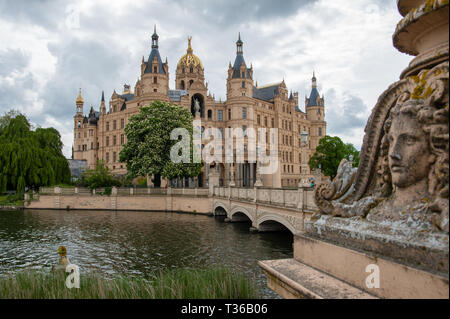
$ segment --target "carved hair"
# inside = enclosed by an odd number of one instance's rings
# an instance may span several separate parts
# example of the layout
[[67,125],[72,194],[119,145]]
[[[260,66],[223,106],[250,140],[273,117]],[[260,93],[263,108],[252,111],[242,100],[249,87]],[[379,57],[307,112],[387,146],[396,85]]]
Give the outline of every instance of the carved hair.
[[432,100],[418,99],[420,100],[410,99],[410,93],[405,93],[399,97],[396,104],[392,109],[384,126],[384,136],[382,140],[381,150],[382,166],[379,172],[383,176],[382,191],[382,195],[388,197],[392,192],[392,187],[391,176],[388,162],[388,156],[389,142],[387,137],[392,124],[393,117],[399,116],[401,114],[407,114],[413,116],[420,123],[429,143],[429,150],[436,158],[430,169],[428,176],[428,192],[434,197],[448,198],[449,190],[448,182],[449,174],[449,142],[448,111],[448,105],[442,108],[435,107]]

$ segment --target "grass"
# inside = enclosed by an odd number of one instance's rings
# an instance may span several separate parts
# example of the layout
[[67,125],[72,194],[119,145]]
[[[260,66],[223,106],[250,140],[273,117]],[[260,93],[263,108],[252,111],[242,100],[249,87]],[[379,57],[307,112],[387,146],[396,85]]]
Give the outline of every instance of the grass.
[[192,269],[187,268],[161,272],[149,278],[135,278],[120,276],[108,280],[99,274],[92,273],[86,274],[80,273],[80,289],[68,289],[65,285],[65,274],[61,272],[45,272],[33,270],[27,270],[18,273],[0,277],[0,299],[139,299],[254,299],[259,297],[255,283],[247,279],[244,275],[226,268]]

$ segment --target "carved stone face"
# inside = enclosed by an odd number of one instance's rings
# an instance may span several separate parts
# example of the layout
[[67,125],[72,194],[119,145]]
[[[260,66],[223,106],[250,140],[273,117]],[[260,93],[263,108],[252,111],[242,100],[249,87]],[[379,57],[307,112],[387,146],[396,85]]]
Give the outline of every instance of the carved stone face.
[[427,177],[430,167],[430,158],[431,154],[429,148],[427,138],[420,124],[409,114],[402,113],[394,118],[388,135],[389,143],[389,166],[391,173],[393,185],[403,188],[413,185]]

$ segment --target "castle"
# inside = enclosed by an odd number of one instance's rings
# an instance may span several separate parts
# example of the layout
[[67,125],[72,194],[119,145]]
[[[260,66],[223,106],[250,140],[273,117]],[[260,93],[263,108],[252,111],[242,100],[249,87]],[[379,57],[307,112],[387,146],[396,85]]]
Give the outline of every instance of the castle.
[[[181,57],[177,65],[175,90],[169,89],[169,69],[167,58],[163,63],[159,51],[158,36],[155,29],[152,38],[151,52],[147,61],[142,57],[141,74],[132,92],[129,85],[125,85],[122,93],[113,92],[107,109],[103,91],[99,111],[95,111],[92,106],[88,115],[83,114],[84,101],[80,91],[76,101],[76,113],[74,117],[74,135],[73,158],[77,160],[86,160],[88,168],[94,169],[98,160],[103,160],[111,171],[118,176],[126,173],[126,164],[118,162],[122,145],[126,143],[125,127],[132,115],[138,113],[140,108],[156,100],[177,104],[189,109],[194,117],[196,113],[194,105],[197,100],[200,105],[200,114],[202,129],[217,128],[223,133],[226,128],[242,128],[245,132],[246,128],[278,128],[278,169],[276,173],[259,177],[264,187],[294,187],[313,176],[308,165],[309,159],[315,151],[320,139],[326,135],[326,127],[324,107],[324,97],[319,94],[315,77],[313,73],[311,94],[305,100],[305,112],[300,111],[297,92],[289,93],[284,81],[274,84],[263,86],[254,83],[252,65],[249,69],[243,55],[243,42],[239,34],[236,57],[233,65],[229,64],[227,82],[227,101],[218,101],[209,93],[202,62],[193,52],[190,37],[186,54]],[[250,187],[255,185],[257,176],[256,163],[219,164],[217,168],[220,173],[220,184],[225,186]],[[209,165],[205,165],[199,178],[172,181],[172,186],[207,186],[208,180]]]

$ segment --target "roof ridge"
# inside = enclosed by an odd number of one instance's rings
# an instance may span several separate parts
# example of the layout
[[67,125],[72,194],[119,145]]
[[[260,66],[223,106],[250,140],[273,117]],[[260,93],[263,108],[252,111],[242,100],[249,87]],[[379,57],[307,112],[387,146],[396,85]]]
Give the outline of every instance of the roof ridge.
[[270,87],[277,86],[281,85],[282,82],[279,82],[275,83],[269,84],[262,86],[258,86],[257,89],[261,89]]

